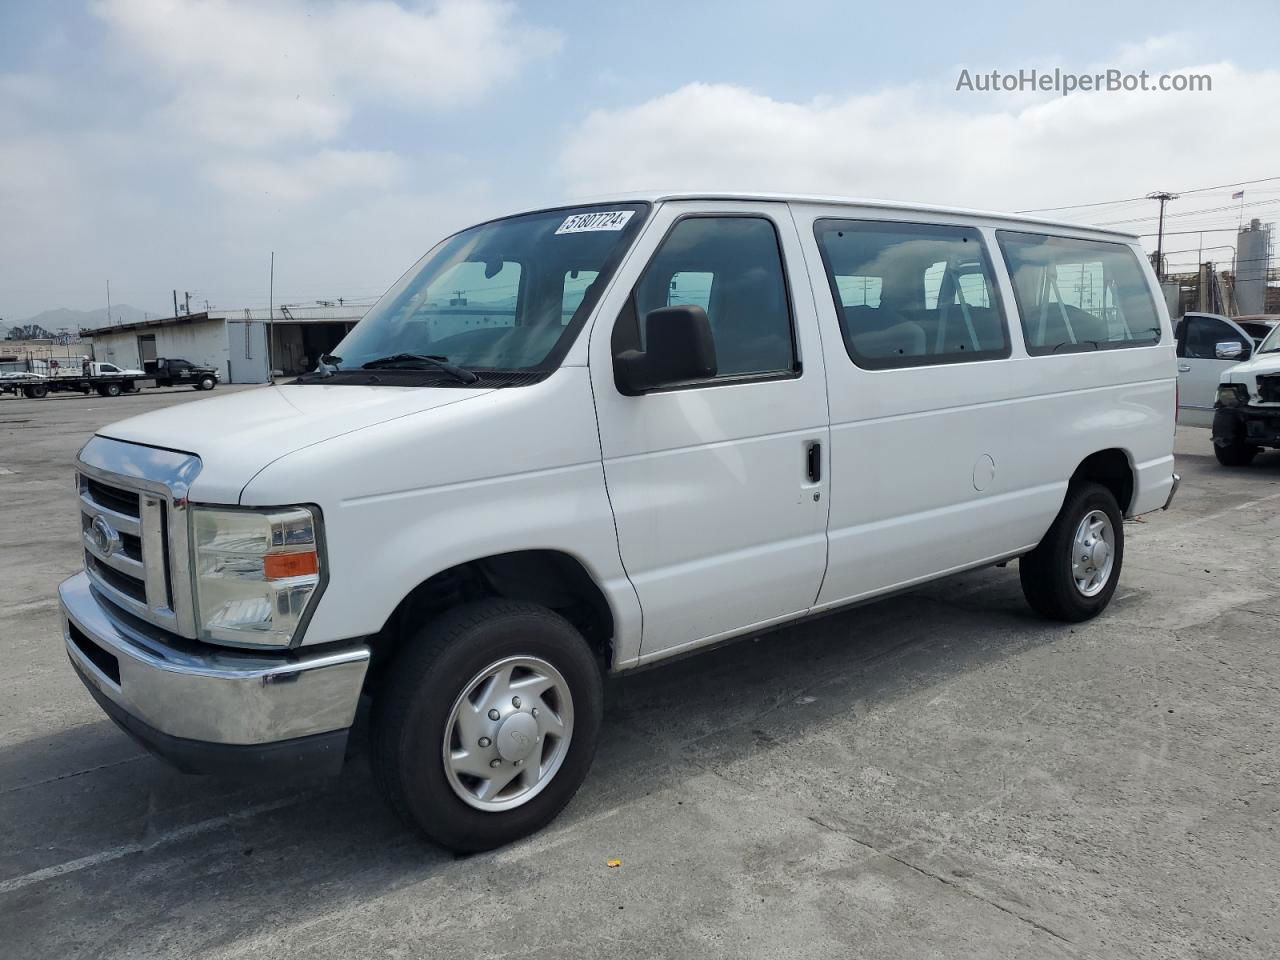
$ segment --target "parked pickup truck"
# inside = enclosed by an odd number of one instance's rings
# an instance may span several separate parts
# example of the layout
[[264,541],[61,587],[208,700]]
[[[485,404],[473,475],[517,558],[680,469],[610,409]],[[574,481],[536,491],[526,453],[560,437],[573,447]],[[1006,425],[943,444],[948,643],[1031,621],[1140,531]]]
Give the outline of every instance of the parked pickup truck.
[[[360,703],[367,702],[372,769],[392,808],[429,837],[458,851],[492,848],[542,827],[568,803],[587,774],[600,736],[606,676],[1013,558],[1030,608],[1071,623],[1101,614],[1117,589],[1124,557],[1124,519],[1167,506],[1174,495],[1175,354],[1164,298],[1137,236],[1074,224],[897,203],[731,193],[668,194],[527,212],[485,222],[446,238],[409,270],[316,368],[293,382],[158,410],[99,429],[76,460],[84,569],[59,587],[65,646],[74,669],[105,712],[147,747],[188,771],[297,775],[341,766]],[[868,622],[846,624],[852,644]]]
[[153,378],[156,386],[166,386],[189,385],[199,390],[212,390],[220,380],[220,372],[214,367],[195,364],[181,358],[158,358],[144,364],[147,375]]

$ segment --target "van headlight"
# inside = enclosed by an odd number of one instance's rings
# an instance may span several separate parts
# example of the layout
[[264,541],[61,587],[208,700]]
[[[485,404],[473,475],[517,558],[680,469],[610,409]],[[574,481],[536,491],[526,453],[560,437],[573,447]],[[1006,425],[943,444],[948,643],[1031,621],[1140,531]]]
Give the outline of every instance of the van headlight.
[[193,554],[196,619],[201,640],[217,644],[283,647],[291,644],[319,596],[324,575],[319,511],[308,507],[269,509],[233,509],[192,506]]

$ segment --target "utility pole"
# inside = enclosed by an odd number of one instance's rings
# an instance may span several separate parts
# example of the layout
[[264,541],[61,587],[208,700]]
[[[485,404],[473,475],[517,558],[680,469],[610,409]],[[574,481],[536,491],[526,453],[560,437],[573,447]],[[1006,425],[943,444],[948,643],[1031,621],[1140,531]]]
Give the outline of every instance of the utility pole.
[[1157,191],[1147,195],[1148,199],[1156,200],[1160,203],[1157,246],[1154,256],[1154,266],[1159,280],[1163,280],[1164,276],[1163,271],[1162,246],[1165,206],[1168,201],[1178,198],[1178,195],[1167,191]]
[[108,278],[106,285],[107,303],[107,326],[112,325],[110,286],[110,282]]
[[270,257],[269,298],[269,315],[267,339],[268,379],[270,383],[274,383],[273,364],[273,331],[274,309],[273,300],[274,278],[274,252],[272,251]]
[[176,293],[176,288],[173,291],[173,315],[175,318],[179,315],[178,312],[178,303]]
[[184,291],[185,305],[185,314],[190,317],[190,293]]

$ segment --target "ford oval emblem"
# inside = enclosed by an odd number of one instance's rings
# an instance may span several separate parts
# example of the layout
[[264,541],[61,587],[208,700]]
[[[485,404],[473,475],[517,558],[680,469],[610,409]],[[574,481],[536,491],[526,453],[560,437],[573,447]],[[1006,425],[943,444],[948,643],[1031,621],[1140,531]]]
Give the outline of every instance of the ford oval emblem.
[[90,535],[94,545],[103,557],[110,557],[121,544],[120,536],[110,525],[103,516],[99,515],[93,521],[90,528]]

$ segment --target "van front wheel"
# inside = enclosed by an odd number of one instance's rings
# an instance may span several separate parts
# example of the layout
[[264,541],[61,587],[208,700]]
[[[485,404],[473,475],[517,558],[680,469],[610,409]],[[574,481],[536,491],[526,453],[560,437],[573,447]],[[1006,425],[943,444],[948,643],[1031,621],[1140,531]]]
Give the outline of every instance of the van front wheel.
[[1042,616],[1070,622],[1084,621],[1096,615],[1106,607],[1114,593],[1121,570],[1124,546],[1123,519],[1112,491],[1097,483],[1083,482],[1070,486],[1064,504],[1050,529],[1036,549],[1019,560],[1020,583],[1028,603]]
[[595,751],[601,721],[603,692],[601,671],[590,648],[575,628],[552,610],[529,603],[491,599],[454,608],[409,637],[374,704],[372,754],[375,777],[394,811],[433,841],[456,852],[481,851],[509,843],[544,827],[568,804],[586,776]]

